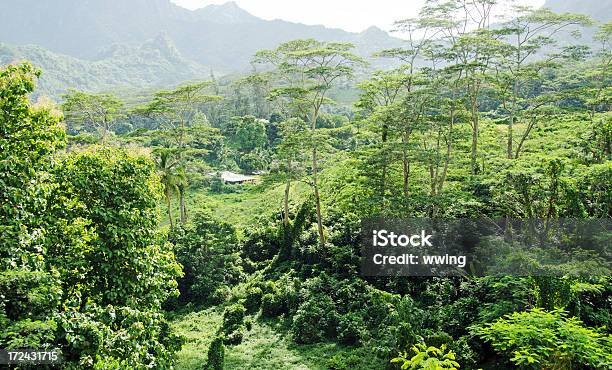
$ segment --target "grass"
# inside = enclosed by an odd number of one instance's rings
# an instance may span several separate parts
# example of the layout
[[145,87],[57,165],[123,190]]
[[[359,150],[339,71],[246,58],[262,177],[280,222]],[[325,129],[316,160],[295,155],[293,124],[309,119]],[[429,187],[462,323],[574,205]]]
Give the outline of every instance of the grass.
[[[239,230],[257,222],[258,216],[270,214],[276,210],[280,213],[282,209],[284,196],[284,185],[236,185],[232,186],[233,192],[223,193],[215,193],[205,188],[191,190],[187,193],[186,208],[189,215],[200,209],[207,208],[219,219],[228,222],[238,228]],[[305,197],[310,191],[310,187],[303,183],[299,182],[293,184],[290,191],[290,202],[294,203]],[[162,226],[168,226],[168,222],[165,204],[160,204],[160,212],[162,219]],[[174,221],[177,222],[179,217],[178,200],[172,199]]]
[[[290,333],[282,320],[254,320],[251,330],[246,332],[242,344],[226,347],[225,354],[225,369],[279,370],[317,370],[330,369],[330,358],[339,355],[352,358],[351,369],[367,369],[384,368],[384,363],[362,347],[343,346],[335,343],[321,343],[306,345],[298,345],[293,342]],[[177,369],[201,369],[206,365],[208,348],[222,322],[222,309],[217,307],[194,312],[175,315],[171,325],[174,331],[186,337],[186,343],[178,356]]]

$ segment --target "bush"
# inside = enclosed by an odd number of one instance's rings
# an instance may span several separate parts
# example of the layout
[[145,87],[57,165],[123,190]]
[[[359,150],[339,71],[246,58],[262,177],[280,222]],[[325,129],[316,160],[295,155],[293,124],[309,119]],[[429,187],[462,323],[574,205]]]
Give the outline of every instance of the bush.
[[261,288],[257,287],[252,287],[247,290],[246,297],[245,306],[249,312],[253,312],[257,311],[260,307],[262,302],[263,292]]
[[292,330],[293,335],[296,342],[307,344],[319,342],[327,338],[333,338],[336,334],[336,328],[338,321],[338,315],[336,311],[334,303],[329,296],[324,296],[317,299],[309,300],[301,304],[293,319]]
[[210,301],[211,303],[216,305],[220,305],[224,303],[230,298],[231,294],[231,289],[227,286],[223,285],[225,286],[221,286],[214,290],[210,297]]
[[229,295],[229,287],[241,281],[243,274],[241,267],[241,259],[238,252],[239,248],[236,230],[232,225],[216,219],[207,211],[197,211],[191,222],[186,225],[175,227],[169,236],[170,241],[175,245],[175,252],[178,260],[184,267],[184,277],[179,281],[180,299],[189,302],[218,304],[225,302]]
[[362,339],[363,334],[366,330],[363,319],[359,314],[354,313],[350,313],[340,317],[338,321],[337,331],[338,335],[338,340],[343,343],[351,345],[356,344]]
[[281,296],[278,294],[266,293],[268,294],[263,295],[261,304],[262,314],[265,317],[277,317],[281,315],[286,312],[286,307]]
[[244,325],[239,325],[241,326],[234,327],[231,333],[230,333],[226,335],[224,343],[228,344],[229,345],[237,345],[241,343],[243,339],[246,328]]
[[495,322],[472,328],[473,333],[492,344],[495,350],[508,356],[511,362],[523,369],[539,369],[544,368],[567,369],[579,367],[590,367],[598,369],[612,368],[612,336],[599,333],[591,329],[583,327],[581,321],[573,317],[567,319],[567,313],[561,310],[547,311],[535,308],[527,312],[516,312],[499,319]]
[[217,336],[212,342],[209,348],[208,353],[208,359],[206,369],[211,370],[224,370],[224,361],[225,351],[224,340],[223,336]]
[[252,330],[253,322],[250,318],[245,320],[245,327],[247,331],[251,331]]
[[227,307],[224,312],[223,319],[223,331],[228,334],[234,331],[234,329],[242,325],[243,325],[246,311],[245,307],[241,304],[238,303]]
[[431,369],[442,370],[446,369],[451,370],[457,370],[460,366],[455,360],[455,352],[446,350],[446,345],[442,345],[439,349],[433,346],[428,346],[424,344],[417,344],[411,348],[414,355],[410,354],[407,352],[402,352],[395,358],[391,360],[391,363],[396,363],[401,364],[401,369],[407,369],[424,370]]

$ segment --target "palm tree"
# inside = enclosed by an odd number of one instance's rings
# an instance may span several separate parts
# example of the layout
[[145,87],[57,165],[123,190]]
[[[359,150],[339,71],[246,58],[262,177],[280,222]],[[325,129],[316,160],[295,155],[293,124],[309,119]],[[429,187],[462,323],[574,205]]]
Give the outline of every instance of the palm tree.
[[180,179],[181,176],[176,173],[174,169],[176,162],[172,162],[172,151],[168,149],[160,149],[155,151],[157,155],[156,162],[156,168],[162,184],[164,188],[164,195],[166,203],[168,216],[171,228],[175,227],[172,215],[171,202],[172,194],[176,193],[179,189]]
[[185,224],[187,220],[187,216],[185,202],[185,194],[187,189],[188,183],[187,174],[186,176],[185,168],[181,166],[175,173],[175,182],[176,188],[178,192],[179,198],[180,220],[181,224]]

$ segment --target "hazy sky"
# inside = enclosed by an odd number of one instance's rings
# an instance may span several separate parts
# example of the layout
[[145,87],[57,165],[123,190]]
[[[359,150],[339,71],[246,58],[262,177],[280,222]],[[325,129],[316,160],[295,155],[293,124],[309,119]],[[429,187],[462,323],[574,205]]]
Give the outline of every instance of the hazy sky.
[[[320,24],[330,27],[341,28],[348,31],[359,32],[373,25],[389,30],[394,21],[415,16],[425,0],[236,0],[239,6],[257,17],[269,20],[278,19],[309,24]],[[190,9],[195,9],[211,4],[222,4],[228,0],[171,0],[175,3]],[[544,0],[516,0],[517,3],[539,7],[544,4]]]

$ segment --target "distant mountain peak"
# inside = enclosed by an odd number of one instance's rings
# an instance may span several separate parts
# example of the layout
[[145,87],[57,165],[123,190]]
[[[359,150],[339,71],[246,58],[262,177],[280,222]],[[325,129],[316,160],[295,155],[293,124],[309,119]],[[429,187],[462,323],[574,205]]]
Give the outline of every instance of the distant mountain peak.
[[374,41],[381,40],[385,40],[389,38],[390,37],[388,33],[380,28],[376,26],[371,26],[360,33],[359,35],[362,39]]
[[362,35],[371,35],[384,36],[388,36],[388,33],[382,29],[376,26],[371,26],[369,27],[360,33]]
[[219,5],[212,4],[195,11],[199,17],[218,23],[225,24],[248,23],[254,22],[260,19],[256,17],[240,7],[235,1],[229,1]]

